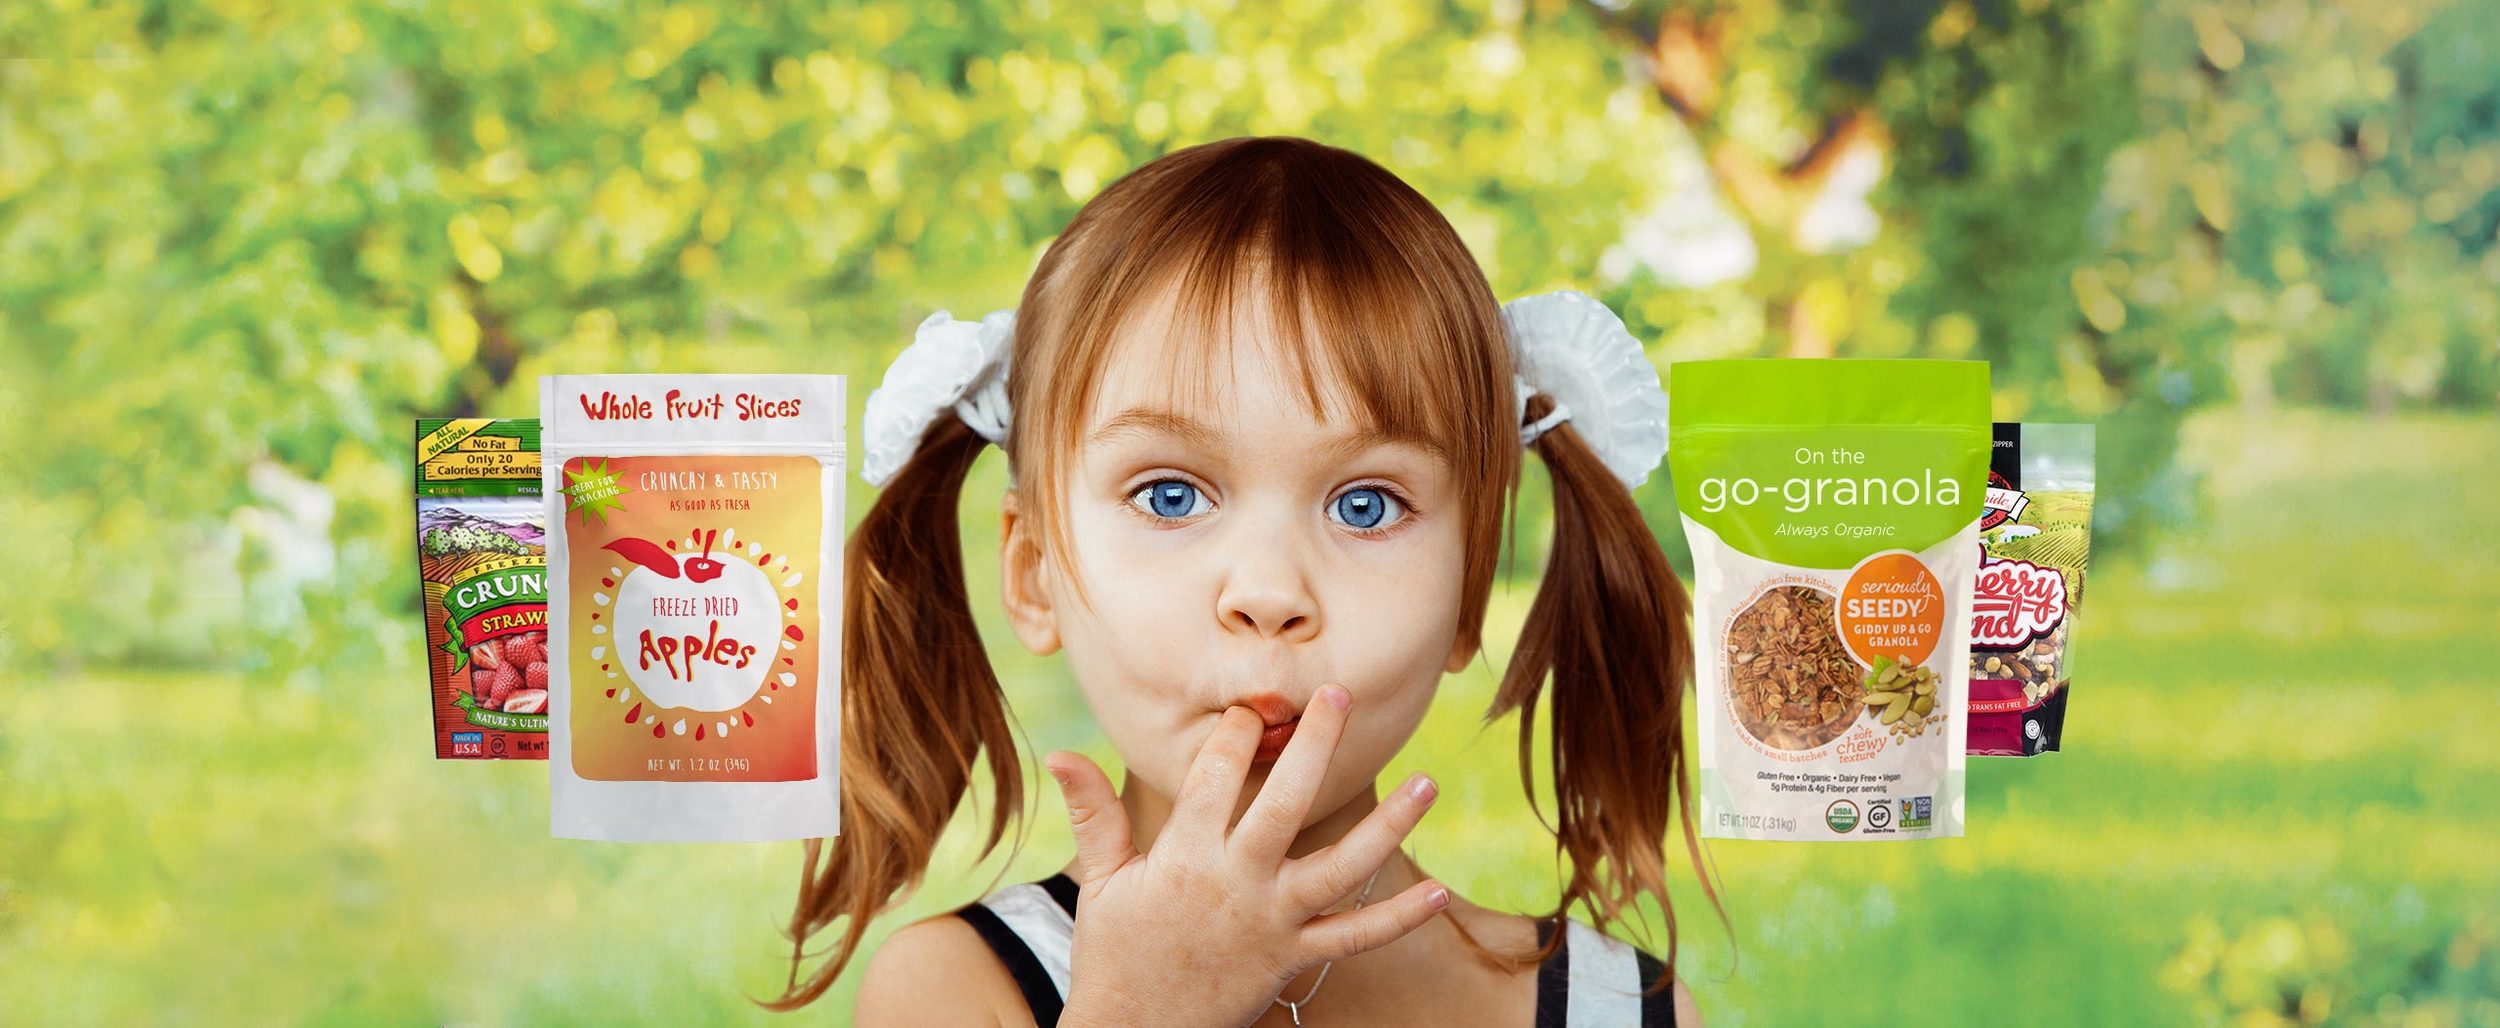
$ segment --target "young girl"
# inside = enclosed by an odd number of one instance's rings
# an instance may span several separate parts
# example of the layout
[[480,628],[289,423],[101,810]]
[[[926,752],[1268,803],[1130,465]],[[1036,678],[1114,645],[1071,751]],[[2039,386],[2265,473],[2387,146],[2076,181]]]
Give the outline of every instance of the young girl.
[[[856,1002],[860,1023],[1221,1024],[1697,1024],[1673,966],[1675,935],[1662,843],[1679,817],[1697,870],[1679,712],[1690,665],[1686,596],[1626,487],[1645,478],[1665,445],[1656,374],[1602,304],[1567,293],[1499,306],[1461,240],[1423,196],[1366,158],[1299,138],[1245,138],[1189,147],[1142,166],[1087,204],[1042,259],[1016,310],[973,325],[934,315],[869,404],[865,474],[890,480],[850,542],[844,655],[843,836],[809,842],[784,1010],[818,998],[854,956],[869,922],[920,881],[938,838],[984,759],[996,793],[984,855],[1023,811],[1022,774],[999,689],[970,612],[957,537],[958,494],[982,445],[1002,445],[1014,479],[1002,509],[1002,596],[1016,635],[1037,655],[1061,650],[1126,770],[1117,788],[1090,759],[1061,751],[1045,759],[1073,822],[1077,851],[1062,872],[896,931],[866,969]],[[1548,678],[1556,841],[1569,869],[1556,910],[1536,918],[1477,907],[1434,880],[1398,847],[1436,797],[1422,773],[1382,795],[1374,781],[1421,721],[1440,680],[1474,659],[1524,445],[1551,471],[1557,537],[1490,717],[1521,711],[1520,768],[1529,774],[1536,702]],[[1646,894],[1667,914],[1669,961],[1605,936]],[[841,920],[829,958],[804,971],[805,940]]]

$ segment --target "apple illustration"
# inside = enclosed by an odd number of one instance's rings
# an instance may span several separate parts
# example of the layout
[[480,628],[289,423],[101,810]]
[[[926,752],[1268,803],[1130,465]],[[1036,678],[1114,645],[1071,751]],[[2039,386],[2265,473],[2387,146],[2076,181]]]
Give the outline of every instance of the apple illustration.
[[725,564],[709,555],[719,536],[718,530],[711,530],[703,534],[703,551],[700,556],[690,557],[684,562],[682,570],[690,581],[700,583],[711,581],[720,575]]
[[763,570],[743,560],[721,561],[705,556],[680,561],[663,548],[640,539],[620,539],[606,547],[634,563],[616,589],[614,632],[622,669],[635,688],[656,706],[714,712],[737,708],[753,697],[771,670],[781,632],[782,608],[778,591]]

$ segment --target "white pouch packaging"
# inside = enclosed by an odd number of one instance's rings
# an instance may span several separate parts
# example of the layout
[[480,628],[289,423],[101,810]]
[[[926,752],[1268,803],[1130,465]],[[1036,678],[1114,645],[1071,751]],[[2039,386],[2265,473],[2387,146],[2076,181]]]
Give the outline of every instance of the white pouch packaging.
[[553,376],[540,380],[547,561],[551,829],[556,837],[621,841],[770,841],[838,835],[845,381],[840,375],[654,375]]

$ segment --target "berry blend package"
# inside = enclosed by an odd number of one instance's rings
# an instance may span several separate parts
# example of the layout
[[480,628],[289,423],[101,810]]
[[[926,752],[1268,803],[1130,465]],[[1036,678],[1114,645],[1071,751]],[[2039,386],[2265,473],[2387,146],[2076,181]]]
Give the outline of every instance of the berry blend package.
[[441,759],[543,759],[547,756],[546,568],[538,422],[534,419],[420,419],[416,423],[415,482],[419,574],[428,656],[435,755]]
[[844,378],[818,375],[593,375],[542,378],[552,691],[550,704],[551,828],[557,837],[627,841],[768,841],[835,836],[839,829],[839,637],[842,563]]
[[1669,464],[1693,558],[1701,818],[1704,836],[1768,840],[1873,841],[1958,837],[1964,830],[1965,725],[1973,581],[1991,432],[1988,368],[1983,362],[1904,360],[1733,360],[1677,363],[1671,369]]
[[1982,562],[1975,585],[1968,748],[1973,755],[2033,756],[2060,749],[2071,678],[2072,632],[2080,610],[2088,556],[2095,477],[2093,426],[2086,424],[1998,423],[1981,528]]

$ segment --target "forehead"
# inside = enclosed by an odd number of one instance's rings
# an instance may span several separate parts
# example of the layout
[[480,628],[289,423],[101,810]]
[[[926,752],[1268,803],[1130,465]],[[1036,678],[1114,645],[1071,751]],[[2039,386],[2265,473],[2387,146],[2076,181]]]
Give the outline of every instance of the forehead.
[[1172,410],[1210,421],[1241,412],[1241,400],[1292,400],[1303,419],[1336,422],[1359,416],[1359,403],[1318,356],[1291,344],[1284,334],[1289,328],[1267,302],[1246,295],[1235,299],[1229,311],[1183,308],[1178,286],[1167,286],[1143,295],[1122,317],[1107,346],[1097,386],[1084,419],[1089,428],[1133,408]]
[[1105,360],[1088,398],[1077,440],[1082,450],[1104,450],[1132,440],[1173,440],[1224,455],[1258,453],[1327,460],[1390,444],[1450,469],[1454,441],[1444,437],[1461,421],[1447,403],[1433,403],[1412,375],[1394,386],[1379,377],[1379,353],[1362,353],[1368,343],[1377,349],[1381,339],[1331,338],[1306,309],[1298,324],[1282,320],[1271,290],[1235,290],[1229,310],[1220,310],[1220,294],[1191,308],[1178,290],[1159,290],[1139,297],[1105,344]]

